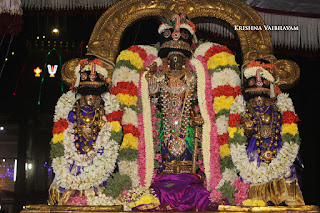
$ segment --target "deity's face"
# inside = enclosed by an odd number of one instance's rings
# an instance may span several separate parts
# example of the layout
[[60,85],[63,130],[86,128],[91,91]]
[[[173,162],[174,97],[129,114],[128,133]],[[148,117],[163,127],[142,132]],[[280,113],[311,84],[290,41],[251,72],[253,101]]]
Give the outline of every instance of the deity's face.
[[171,54],[170,52],[167,58],[167,63],[169,66],[169,72],[172,73],[179,73],[184,69],[186,61],[186,58],[183,54],[179,52],[172,52]]
[[249,100],[260,96],[261,97],[270,98],[270,86],[271,82],[268,80],[260,76],[256,76],[258,75],[251,77],[248,80],[247,78],[243,84],[244,96],[244,97],[246,101],[250,101]]
[[84,97],[86,104],[91,106],[95,104],[95,100],[96,100],[95,96],[91,95],[88,95]]

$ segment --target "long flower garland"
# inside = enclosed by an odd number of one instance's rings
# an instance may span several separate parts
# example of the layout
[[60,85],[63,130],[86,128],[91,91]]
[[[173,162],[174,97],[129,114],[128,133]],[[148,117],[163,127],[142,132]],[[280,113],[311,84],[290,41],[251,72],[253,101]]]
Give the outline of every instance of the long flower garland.
[[246,104],[242,96],[238,97],[231,108],[231,113],[229,122],[230,126],[228,130],[232,159],[236,167],[240,172],[241,177],[247,182],[252,184],[269,182],[284,175],[290,168],[296,158],[299,148],[300,143],[297,124],[298,118],[295,113],[292,101],[287,94],[282,93],[277,96],[276,105],[279,109],[282,115],[282,125],[280,134],[282,138],[282,147],[273,161],[269,164],[261,164],[259,168],[254,161],[250,163],[246,150],[246,137],[244,134],[244,126],[243,122]]
[[[145,77],[146,73],[146,72],[141,75],[141,97],[142,101],[143,117],[144,134],[145,148],[145,162],[153,162],[154,160],[154,150],[152,121],[152,117],[151,108],[148,89],[148,83]],[[145,181],[148,188],[151,184],[152,180],[154,171],[154,163],[146,163],[145,167],[146,173]]]
[[[231,159],[228,138],[228,120],[230,112],[230,108],[236,97],[241,94],[240,85],[241,84],[238,66],[232,53],[227,47],[215,43],[207,42],[200,45],[195,52],[195,57],[201,58],[208,75],[206,81],[212,81],[205,84],[211,85],[211,91],[206,91],[206,95],[211,96],[211,100],[212,105],[209,109],[214,111],[212,116],[217,127],[217,132],[218,146],[210,150],[210,153],[213,157],[215,152],[219,152],[217,157],[220,170],[216,170],[213,172],[218,174],[209,187],[210,190],[215,189],[219,190],[211,192],[211,200],[216,201],[222,198],[227,198],[231,204],[241,205],[243,200],[247,199],[247,195],[248,185],[241,182],[236,173]],[[212,165],[215,159],[211,159],[210,162]]]
[[221,196],[221,192],[218,192],[215,188],[221,178],[220,170],[219,153],[219,145],[217,137],[217,131],[214,119],[215,115],[212,106],[212,91],[210,85],[211,81],[207,82],[209,77],[206,67],[205,61],[199,56],[198,59],[192,59],[190,64],[194,65],[197,75],[197,92],[200,111],[202,116],[204,120],[202,136],[202,145],[203,163],[204,165],[207,183],[207,188],[211,191],[211,195],[213,195],[215,200],[219,200]]
[[[60,187],[67,189],[84,190],[94,187],[98,187],[103,181],[107,180],[114,170],[119,148],[118,142],[112,139],[111,136],[113,132],[119,132],[120,130],[116,121],[108,122],[104,116],[106,123],[100,131],[98,135],[94,149],[96,151],[91,151],[86,155],[78,155],[74,142],[74,135],[73,124],[67,121],[68,114],[72,109],[76,101],[80,96],[76,97],[76,93],[71,90],[60,97],[55,108],[53,135],[51,146],[51,151],[52,165],[55,176],[54,182]],[[104,108],[107,113],[113,112],[119,109],[114,97],[109,94],[103,94],[102,98],[105,104]]]
[[[240,95],[240,80],[238,71],[238,67],[230,50],[223,46],[211,43],[205,43],[197,48],[194,55],[196,57],[191,60],[191,66],[196,70],[198,81],[198,94],[200,111],[205,120],[203,128],[202,141],[203,162],[207,179],[207,186],[211,192],[211,200],[216,201],[222,198],[226,197],[239,206],[246,197],[248,185],[241,182],[237,176],[230,155],[230,150],[228,142],[228,120],[230,108],[236,96]],[[150,65],[152,61],[156,61],[159,67],[161,64],[161,59],[156,57],[157,53],[154,48],[145,46],[134,46],[126,50],[121,52],[117,60],[117,64],[113,76],[113,84],[116,88],[118,83],[132,81],[137,91],[137,102],[134,107],[130,106],[123,107],[124,113],[123,124],[130,123],[136,126],[139,132],[138,141],[138,153],[133,160],[137,162],[138,166],[138,175],[140,184],[147,187],[152,178],[150,163],[146,166],[147,158],[154,159],[156,162],[161,160],[161,156],[156,150],[159,146],[159,135],[157,130],[159,121],[156,113],[156,109],[151,105],[147,88],[147,83],[143,77],[145,75],[138,75],[137,70]],[[152,119],[152,126],[146,125],[150,119],[149,113],[151,108]],[[127,93],[128,89],[121,88],[122,93]],[[138,113],[142,107],[142,113]],[[133,86],[129,91],[133,91]]]
[[[151,113],[143,99],[148,96],[148,90],[143,90],[140,88],[146,85],[137,71],[144,67],[149,66],[153,61],[157,60],[158,65],[162,63],[157,57],[157,51],[154,47],[148,46],[140,45],[138,46],[132,46],[119,54],[114,72],[113,72],[111,92],[118,97],[116,98],[120,103],[123,110],[123,115],[122,122],[124,134],[123,142],[120,147],[119,160],[120,162],[119,171],[130,176],[134,187],[140,185],[145,186],[150,186],[153,174],[153,163],[146,165],[146,160],[152,160],[149,162],[152,162],[154,158],[152,141],[152,130],[148,130],[152,127],[143,124],[148,121],[144,119],[144,115],[140,111],[143,106],[151,117]],[[130,167],[126,166],[130,163]]]

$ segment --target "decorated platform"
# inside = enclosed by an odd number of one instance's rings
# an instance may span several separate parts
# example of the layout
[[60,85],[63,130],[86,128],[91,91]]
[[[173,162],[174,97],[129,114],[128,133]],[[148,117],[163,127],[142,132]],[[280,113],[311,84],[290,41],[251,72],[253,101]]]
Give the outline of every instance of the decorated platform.
[[[122,206],[88,206],[84,207],[74,206],[60,206],[38,205],[30,205],[25,208],[21,213],[47,213],[52,212],[56,213],[75,212],[88,212],[92,213],[97,212],[111,212],[118,213],[122,212]],[[218,212],[224,213],[231,212],[235,212],[233,213],[240,212],[279,212],[283,213],[287,212],[294,213],[302,212],[313,213],[320,212],[319,206],[310,205],[300,206],[286,206],[264,207],[247,207],[231,206],[219,205]]]

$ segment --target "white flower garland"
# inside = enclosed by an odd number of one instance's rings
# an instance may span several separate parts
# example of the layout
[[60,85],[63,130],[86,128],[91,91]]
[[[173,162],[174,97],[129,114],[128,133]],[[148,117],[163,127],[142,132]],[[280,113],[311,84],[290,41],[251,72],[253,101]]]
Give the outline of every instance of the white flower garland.
[[134,187],[138,186],[140,182],[139,181],[138,170],[138,166],[137,161],[131,161],[123,160],[118,162],[119,172],[120,174],[124,175],[124,174],[129,176],[132,182],[132,187]]
[[210,160],[211,159],[210,154],[211,156],[210,149],[210,139],[211,123],[207,110],[205,94],[205,87],[206,85],[202,82],[205,82],[205,71],[203,66],[201,63],[198,59],[193,58],[190,62],[196,68],[197,80],[197,92],[199,103],[200,112],[204,120],[204,123],[202,127],[203,134],[202,135],[202,148],[201,146],[203,157],[203,163],[204,165],[207,184],[208,188],[210,185],[210,179],[211,175]]
[[[72,123],[68,122],[68,127],[64,132],[64,139],[63,143],[64,147],[64,156],[53,159],[52,165],[55,176],[55,181],[61,188],[71,189],[84,190],[94,186],[99,186],[103,181],[107,180],[114,170],[116,161],[118,154],[119,145],[116,141],[110,140],[112,125],[103,118],[106,122],[102,129],[100,131],[97,138],[95,146],[93,147],[95,151],[92,150],[86,154],[80,155],[77,154],[77,150],[74,144],[74,132]],[[58,121],[61,118],[68,119],[68,114],[73,108],[74,104],[78,98],[76,98],[76,92],[70,91],[61,96],[56,106],[54,118],[54,121]],[[119,104],[115,100],[115,96],[105,93],[101,95],[105,104],[104,107],[105,111],[109,113],[119,109]],[[81,174],[76,175],[78,171],[76,171],[76,167],[80,167]],[[69,167],[74,164],[71,173]],[[101,154],[97,152],[104,152]]]
[[76,95],[76,93],[71,90],[62,95],[59,99],[55,107],[55,112],[53,121],[56,122],[61,118],[67,118],[69,113],[73,108],[73,106],[77,99],[79,99],[80,94],[77,98]]
[[77,173],[75,165],[70,173],[69,169],[70,165],[67,160],[64,156],[53,159],[52,164],[53,170],[55,174],[55,180],[58,185],[63,188],[67,189],[71,189],[84,190],[94,186],[96,187],[100,185],[104,181],[106,181],[114,170],[116,161],[118,154],[119,145],[113,140],[109,140],[104,148],[104,152],[100,155],[96,155],[92,161],[92,165],[81,168],[81,174],[75,175]]
[[201,56],[205,56],[205,54],[211,47],[216,46],[223,46],[217,43],[207,42],[204,43],[198,46],[194,53],[194,57],[196,58],[200,55]]
[[125,66],[121,66],[121,67],[115,69],[113,73],[112,80],[112,86],[116,86],[118,82],[128,82],[132,81],[135,85],[138,85],[139,83],[140,75],[138,75],[136,70],[132,69],[129,68]]
[[218,87],[219,86],[229,85],[229,86],[233,87],[240,86],[241,82],[241,81],[238,74],[234,70],[229,68],[226,68],[219,72],[214,72],[211,79],[212,87],[213,89]]
[[[294,161],[297,155],[299,149],[299,145],[295,143],[290,141],[286,141],[282,140],[282,147],[278,153],[276,158],[269,164],[261,163],[258,168],[255,161],[250,162],[247,155],[246,144],[230,144],[231,157],[236,167],[240,172],[240,174],[244,181],[252,184],[263,183],[268,182],[280,177],[286,173],[290,168]],[[279,107],[281,114],[287,109],[293,110],[292,100],[288,96],[287,94],[281,94],[277,96],[277,101],[276,105]],[[245,102],[242,95],[236,98],[236,100],[231,108],[231,113],[238,113],[243,115],[245,111]]]
[[87,199],[87,204],[90,206],[109,206],[120,205],[121,203],[117,200],[111,197],[107,196],[104,194],[100,194],[97,196],[88,196]]
[[[148,83],[145,77],[146,73],[148,72],[144,72],[141,77],[141,96],[143,112],[144,133],[145,143],[145,152],[146,162],[153,162],[154,160],[154,144],[153,140],[152,121],[152,117],[151,108],[148,89]],[[150,187],[152,181],[154,170],[154,163],[146,163],[146,176],[145,180],[146,184],[146,187]]]

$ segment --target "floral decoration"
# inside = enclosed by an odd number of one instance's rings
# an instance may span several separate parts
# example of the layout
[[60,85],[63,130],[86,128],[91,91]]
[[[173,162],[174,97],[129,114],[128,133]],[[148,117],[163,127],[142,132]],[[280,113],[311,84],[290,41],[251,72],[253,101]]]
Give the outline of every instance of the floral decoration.
[[[208,42],[199,46],[195,51],[194,58],[190,60],[190,65],[196,73],[198,82],[197,94],[199,101],[199,109],[205,122],[202,128],[201,141],[200,141],[203,159],[199,159],[199,167],[205,171],[207,187],[211,192],[211,200],[216,201],[228,197],[228,199],[234,201],[234,204],[241,205],[243,200],[247,199],[247,185],[238,179],[230,154],[229,136],[228,129],[229,125],[228,121],[232,104],[241,93],[240,86],[239,68],[231,51],[224,46]],[[126,104],[119,98],[123,111],[124,109],[122,122],[124,133],[124,139],[128,136],[135,145],[137,140],[133,137],[138,137],[138,145],[137,143],[138,154],[135,159],[137,166],[140,185],[148,187],[151,182],[153,175],[154,164],[145,162],[150,162],[155,161],[155,166],[162,161],[159,151],[160,143],[159,124],[161,119],[157,110],[150,102],[148,91],[147,82],[144,77],[145,73],[138,74],[138,70],[149,65],[156,60],[158,67],[161,66],[161,60],[155,56],[157,55],[155,48],[144,46],[133,47],[121,52],[117,60],[116,68],[113,74],[113,91],[115,95],[125,94],[132,97],[137,96],[137,101],[132,105]],[[124,141],[120,153],[130,149],[129,142]],[[137,178],[132,176],[133,180]]]
[[[113,72],[111,92],[115,95],[123,110],[123,116],[121,122],[124,135],[122,143],[120,147],[119,156],[120,161],[119,166],[119,171],[128,175],[131,177],[133,186],[138,186],[139,184],[143,186],[151,184],[153,173],[153,164],[148,165],[145,163],[146,159],[152,162],[154,157],[153,148],[144,143],[146,137],[150,137],[152,142],[152,125],[150,124],[151,132],[147,129],[143,129],[143,116],[138,109],[142,107],[148,113],[147,106],[143,107],[143,103],[142,99],[149,95],[147,94],[143,94],[140,86],[146,82],[141,82],[141,76],[137,71],[144,67],[148,66],[156,60],[159,63],[157,56],[157,51],[154,47],[141,45],[134,45],[120,53],[117,59],[117,63],[114,72]],[[131,168],[130,170],[125,167],[130,164]],[[151,122],[151,113],[149,109],[150,122]]]
[[297,125],[298,118],[295,113],[292,101],[286,93],[282,93],[277,96],[276,106],[280,109],[282,117],[282,125],[280,134],[282,138],[282,147],[278,152],[277,157],[268,164],[261,165],[258,168],[254,161],[250,162],[247,155],[246,148],[246,137],[244,134],[244,124],[245,108],[246,104],[242,95],[237,97],[231,109],[229,133],[229,140],[232,159],[241,176],[245,182],[255,184],[268,182],[285,174],[290,168],[298,153],[300,141]]
[[[223,198],[227,198],[231,204],[238,205],[242,205],[242,200],[247,199],[247,195],[248,187],[244,187],[244,184],[238,178],[230,156],[229,134],[228,130],[229,126],[228,119],[229,121],[230,110],[235,100],[241,93],[240,85],[241,81],[239,75],[239,69],[234,56],[230,50],[225,46],[209,42],[207,42],[202,44],[196,49],[195,54],[196,57],[203,56],[209,74],[211,75],[206,78],[211,81],[211,85],[212,107],[211,107],[214,111],[215,116],[213,116],[217,127],[218,155],[217,159],[220,159],[219,171],[215,171],[221,175],[214,187],[220,193],[215,192],[211,194],[211,200],[216,201]],[[210,150],[212,155],[214,151]],[[212,190],[212,187],[208,189]]]
[[121,203],[124,205],[124,209],[125,211],[129,211],[134,207],[146,204],[156,204],[156,205],[160,204],[159,199],[154,195],[154,191],[151,189],[146,187],[138,186],[139,187],[135,187],[129,190],[125,190],[120,198]]
[[105,123],[98,135],[94,149],[86,154],[79,155],[74,144],[74,133],[73,124],[67,120],[69,112],[72,110],[75,103],[80,97],[73,91],[69,91],[61,96],[57,103],[55,110],[54,120],[53,137],[51,141],[51,151],[52,165],[55,176],[54,182],[61,188],[76,190],[86,190],[92,187],[98,187],[103,182],[108,179],[115,168],[115,164],[118,154],[119,145],[120,141],[116,141],[111,138],[112,133],[121,131],[121,127],[119,121],[114,121],[110,119],[116,115],[119,111],[119,107],[115,101],[115,96],[108,94],[102,94],[102,99],[105,104],[105,111],[112,114],[107,116],[110,120]]

